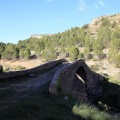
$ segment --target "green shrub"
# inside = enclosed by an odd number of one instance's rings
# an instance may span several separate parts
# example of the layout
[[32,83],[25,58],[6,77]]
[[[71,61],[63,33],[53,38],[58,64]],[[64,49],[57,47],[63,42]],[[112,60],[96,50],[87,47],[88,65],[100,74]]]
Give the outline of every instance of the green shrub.
[[74,105],[73,110],[72,108],[72,112],[76,115],[80,116],[86,120],[112,120],[112,116],[109,114],[105,112],[100,111],[99,109],[94,106],[92,106],[88,104],[84,103],[82,103]]
[[78,59],[79,51],[79,49],[74,46],[73,46],[69,48],[70,56],[70,60],[73,61]]
[[93,64],[95,65],[91,65],[90,68],[91,70],[95,71],[99,70],[99,65],[97,64]]
[[23,70],[26,69],[26,68],[22,66],[19,66],[15,69],[19,71],[19,70]]
[[9,67],[5,67],[4,70],[4,72],[7,72],[11,69]]
[[57,80],[57,93],[59,94],[61,91],[61,79],[59,77]]
[[82,53],[81,52],[78,56],[79,59],[84,59],[84,54]]

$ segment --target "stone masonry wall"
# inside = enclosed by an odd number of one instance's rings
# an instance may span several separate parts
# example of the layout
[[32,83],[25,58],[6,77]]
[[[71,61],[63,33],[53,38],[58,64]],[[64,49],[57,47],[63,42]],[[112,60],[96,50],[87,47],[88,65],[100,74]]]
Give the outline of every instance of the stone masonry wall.
[[53,67],[57,65],[58,64],[59,64],[63,62],[67,62],[66,61],[65,59],[58,59],[60,60],[51,61],[41,65],[33,68],[20,71],[13,71],[5,73],[6,72],[0,73],[0,80],[5,79],[19,77],[17,76],[22,76],[34,73],[39,71],[48,69]]
[[59,78],[60,76],[61,82],[61,86],[64,93],[66,93],[70,90],[71,90],[72,85],[74,82],[74,77],[76,73],[77,70],[81,67],[83,67],[86,75],[85,74],[86,78],[87,90],[91,90],[91,91],[95,88],[97,87],[98,83],[102,80],[102,76],[101,76],[98,74],[92,71],[83,60],[79,60],[77,61],[76,61],[71,64],[63,70],[61,72]]
[[[94,93],[94,92],[98,87],[99,89],[99,82],[103,80],[103,77],[100,75],[92,71],[87,65],[84,60],[78,60],[74,62],[69,64],[60,70],[56,71],[56,72],[50,85],[49,90],[51,94],[57,94],[58,90],[57,92],[57,80],[60,79],[60,84],[61,90],[63,95],[72,94],[70,95],[77,97],[75,96],[82,98],[82,97],[84,98],[89,94],[86,91]],[[81,74],[81,78],[76,80],[75,77],[76,79],[76,74]],[[81,82],[81,80],[83,76],[85,77],[85,81]],[[82,71],[78,72],[80,68],[84,68],[81,70],[85,71],[82,73]],[[85,89],[85,82],[87,87]],[[78,90],[75,88],[76,86],[78,89]]]

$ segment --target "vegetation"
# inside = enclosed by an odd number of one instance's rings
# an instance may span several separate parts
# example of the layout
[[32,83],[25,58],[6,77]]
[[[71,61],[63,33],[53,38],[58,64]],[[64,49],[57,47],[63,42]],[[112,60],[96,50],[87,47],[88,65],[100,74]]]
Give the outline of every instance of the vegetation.
[[27,47],[24,52],[24,56],[28,61],[30,57],[30,51]]
[[72,110],[74,114],[78,115],[79,116],[80,116],[86,120],[113,120],[114,118],[115,117],[111,118],[113,117],[109,114],[105,112],[100,111],[97,107],[90,105],[87,103],[85,103],[81,102],[80,104],[76,103],[73,108]]
[[91,65],[90,68],[90,69],[94,71],[98,71],[99,69],[99,65],[97,64],[93,64],[95,65]]
[[[58,57],[70,57],[70,60],[75,60],[79,58],[82,58],[89,59],[89,54],[93,54],[93,58],[94,57],[96,56],[100,61],[101,57],[100,59],[101,54],[104,54],[103,50],[106,49],[108,50],[108,53],[104,53],[107,54],[109,62],[110,62],[114,63],[116,67],[119,67],[120,65],[119,60],[120,62],[120,28],[116,26],[118,26],[119,22],[114,21],[110,22],[110,20],[106,17],[102,17],[101,21],[98,22],[99,26],[96,32],[97,37],[91,34],[92,31],[91,30],[88,24],[87,24],[80,28],[78,27],[71,28],[70,30],[66,30],[65,32],[54,34],[50,36],[49,35],[43,36],[44,37],[38,39],[36,38],[31,38],[21,41],[20,39],[19,42],[16,44],[17,45],[8,43],[9,44],[0,43],[0,58],[3,59],[11,60],[15,59],[30,59],[31,52],[34,51],[38,58],[43,59],[46,61],[53,60],[57,58]],[[79,50],[82,48],[84,48],[82,52]],[[59,55],[57,54],[58,52],[59,54]]]
[[78,48],[77,48],[74,46],[72,46],[69,51],[70,53],[70,60],[72,60],[73,61],[78,59],[79,52]]

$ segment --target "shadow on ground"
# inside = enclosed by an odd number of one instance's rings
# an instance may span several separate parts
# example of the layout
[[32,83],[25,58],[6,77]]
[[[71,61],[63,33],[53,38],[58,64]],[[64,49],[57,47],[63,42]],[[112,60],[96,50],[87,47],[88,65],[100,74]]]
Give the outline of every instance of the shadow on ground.
[[106,109],[108,112],[113,113],[120,113],[120,85],[107,81],[109,80],[105,80],[101,83],[103,91],[103,95],[97,100],[98,106],[102,107],[100,108],[102,109]]
[[[94,113],[95,115],[97,110],[98,110],[98,112],[102,111],[107,113],[107,115],[109,114],[112,116],[116,116],[114,115],[120,113],[120,86],[116,84],[109,82],[106,80],[101,83],[101,85],[103,89],[103,95],[93,103],[88,106],[82,104],[78,104],[78,102],[74,99],[69,97],[69,98],[70,99],[66,100],[61,96],[54,97],[49,94],[49,89],[50,81],[52,78],[53,73],[54,75],[54,71],[50,71],[51,77],[48,73],[47,75],[50,79],[46,82],[44,83],[40,86],[31,86],[24,90],[19,90],[22,88],[16,88],[19,86],[12,86],[12,84],[19,84],[24,83],[26,84],[22,84],[24,89],[27,82],[28,77],[24,82],[24,78],[20,78],[18,82],[12,81],[0,81],[0,120],[97,120],[93,117],[95,116],[90,116]],[[87,109],[81,114],[80,111]],[[97,107],[96,108],[92,107],[89,108],[89,106],[93,106]],[[81,108],[79,108],[83,105],[85,107]],[[40,78],[44,78],[43,75],[42,77],[38,77]],[[117,118],[120,119],[119,115]],[[112,117],[111,118],[108,120],[112,120]],[[92,112],[89,111],[92,110]],[[89,114],[86,113],[88,112]],[[101,119],[96,119],[99,120]],[[46,76],[46,72],[45,75]]]

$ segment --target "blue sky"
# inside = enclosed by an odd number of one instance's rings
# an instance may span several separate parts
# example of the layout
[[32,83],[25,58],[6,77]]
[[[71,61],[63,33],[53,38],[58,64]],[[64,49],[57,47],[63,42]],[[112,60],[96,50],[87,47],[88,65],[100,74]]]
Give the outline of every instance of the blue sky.
[[105,15],[120,13],[120,0],[0,0],[0,41],[7,43],[9,42],[12,43],[16,43],[19,41],[17,40],[22,40],[28,38],[33,34],[52,34],[65,31],[66,30],[71,28],[72,27],[78,26],[79,27],[85,24],[90,23],[92,19],[100,16]]

